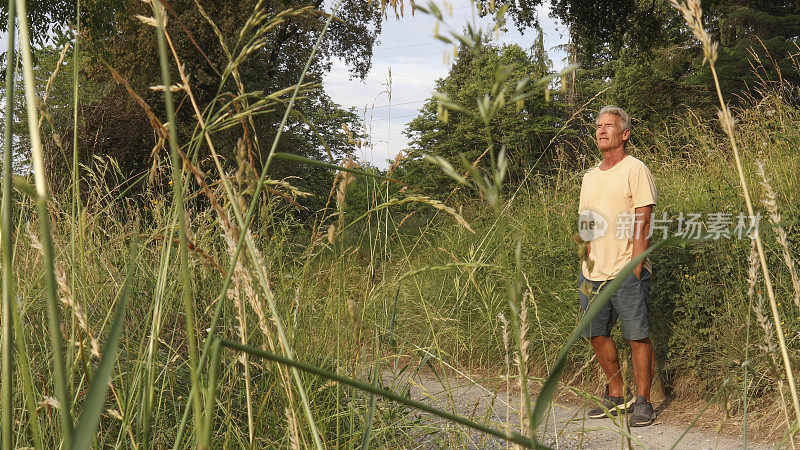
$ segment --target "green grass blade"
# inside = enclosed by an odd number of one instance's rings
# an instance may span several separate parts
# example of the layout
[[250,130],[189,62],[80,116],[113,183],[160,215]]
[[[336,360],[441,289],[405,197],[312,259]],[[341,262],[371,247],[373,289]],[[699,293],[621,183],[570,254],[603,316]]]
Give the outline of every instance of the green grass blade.
[[541,422],[555,394],[560,377],[565,367],[566,359],[570,349],[580,337],[582,331],[589,326],[592,319],[609,300],[616,290],[623,284],[625,280],[632,272],[634,268],[652,252],[661,247],[675,244],[685,240],[679,237],[673,237],[661,241],[651,246],[635,258],[634,257],[593,301],[568,339],[558,356],[550,373],[544,383],[533,409],[531,420],[535,430]]
[[[175,110],[171,89],[171,80],[166,40],[163,27],[164,21],[162,6],[160,0],[154,0],[153,7],[157,24],[157,35],[162,81],[164,88],[164,97],[167,114],[170,150],[172,167],[173,195],[173,204],[176,211],[176,218],[179,236],[179,255],[181,279],[181,289],[186,325],[186,337],[188,345],[192,387],[200,385],[200,369],[198,364],[196,322],[192,292],[192,282],[188,259],[188,242],[186,226],[183,184],[183,165],[179,156],[177,128]],[[190,399],[195,411],[197,433],[198,437],[203,434],[202,408],[200,390],[194,388],[194,394]]]
[[[362,437],[362,441],[360,446],[361,450],[368,450],[371,439],[372,431],[372,425],[374,414],[376,399],[376,393],[370,393],[368,407],[365,419],[365,429]],[[380,367],[380,350],[378,333],[376,329],[375,336],[376,349],[375,354],[375,362],[373,372],[372,387],[377,389],[381,370]]]
[[[83,239],[81,215],[80,180],[78,131],[79,82],[80,60],[80,30],[81,0],[76,0],[75,35],[73,62],[73,148],[71,180],[72,178],[72,187],[70,249],[71,258],[70,271],[70,283],[73,287],[78,285],[78,274],[86,274],[83,249]],[[74,289],[75,303],[81,304],[79,296],[80,290]]]
[[242,351],[254,356],[270,360],[279,363],[341,383],[369,393],[377,395],[454,422],[459,424],[508,441],[529,448],[547,448],[531,439],[516,433],[507,433],[485,425],[477,423],[457,415],[430,406],[422,402],[398,395],[390,391],[375,387],[369,384],[322,369],[312,365],[286,358],[258,348],[223,339],[221,345],[235,350]]
[[[81,4],[80,0],[76,0],[76,34],[74,47],[73,68],[73,149],[72,172],[72,209],[73,223],[77,225],[80,215],[81,202],[80,195],[80,178],[78,136],[77,130],[78,126],[79,84],[80,55],[80,22]],[[75,256],[75,241],[77,232],[76,227],[73,227],[73,234],[71,244],[73,248],[73,261],[76,261]]]
[[218,379],[221,351],[221,343],[218,337],[213,343],[211,353],[210,369],[205,408],[205,417],[206,423],[204,427],[204,433],[200,438],[198,444],[198,448],[211,448],[211,439],[213,427],[214,411],[214,406],[216,402],[216,391]]
[[12,232],[12,197],[11,180],[13,156],[12,141],[12,120],[14,100],[15,50],[15,7],[14,2],[9,2],[8,9],[8,29],[7,33],[8,45],[6,56],[6,78],[5,82],[6,92],[4,120],[4,147],[2,188],[3,192],[2,203],[2,239],[3,284],[2,289],[2,391],[0,398],[2,405],[2,440],[3,448],[11,448],[13,431],[13,384],[12,313],[14,294],[13,257],[12,241],[10,237]]
[[128,270],[121,291],[118,306],[108,335],[103,353],[94,375],[75,430],[72,448],[77,449],[91,448],[100,420],[112,376],[127,309],[127,303],[131,288],[131,283],[138,258],[138,245],[134,242],[131,260],[128,265]]
[[37,195],[37,204],[42,246],[48,325],[53,364],[53,372],[55,396],[60,405],[58,412],[63,443],[64,447],[71,448],[73,425],[71,414],[71,400],[68,394],[64,355],[64,349],[62,344],[59,323],[59,309],[56,282],[54,271],[54,256],[48,207],[49,195],[45,177],[43,150],[38,122],[37,99],[34,82],[33,63],[30,41],[30,34],[26,14],[25,0],[16,0],[19,20],[19,33],[23,66],[31,152]]
[[[255,256],[255,248],[252,239],[247,239],[247,230],[254,216],[266,179],[271,160],[275,156],[277,147],[306,75],[336,12],[343,2],[339,0],[335,5],[318,37],[305,65],[274,138],[268,156],[261,170],[261,174],[252,194],[252,199],[244,219],[237,206],[237,202],[230,187],[223,169],[220,168],[218,159],[214,153],[215,161],[220,171],[220,177],[235,214],[236,219],[241,231],[239,240],[237,244],[227,278],[230,277],[241,247],[246,242],[250,252]],[[277,332],[281,346],[288,356],[292,356],[293,352],[284,331],[281,318],[277,311],[273,297],[261,267],[256,272],[258,280],[268,304]],[[324,448],[301,380],[297,371],[292,368],[292,374],[314,442],[315,446],[320,449]],[[229,280],[222,290],[220,296],[220,300],[209,330],[200,359],[201,366],[210,348],[211,340],[215,335],[222,304]],[[188,409],[189,403],[187,402],[172,449],[180,448],[188,418]],[[196,391],[193,385],[192,392]]]

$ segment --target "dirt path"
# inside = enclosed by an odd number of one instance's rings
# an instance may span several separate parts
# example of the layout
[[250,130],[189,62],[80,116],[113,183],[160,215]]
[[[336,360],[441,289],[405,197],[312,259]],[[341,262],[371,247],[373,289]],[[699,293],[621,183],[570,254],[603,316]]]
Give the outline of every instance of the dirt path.
[[[504,384],[498,393],[484,385],[472,382],[463,377],[438,378],[430,372],[422,372],[409,377],[400,377],[399,380],[411,384],[411,397],[499,429],[505,429],[507,422],[514,430],[518,429],[520,393],[513,391],[507,397]],[[614,449],[623,448],[627,427],[619,420],[585,418],[585,411],[594,407],[593,403],[586,409],[577,401],[573,404],[556,403],[544,420],[539,432],[540,442],[553,448],[564,449],[584,448],[589,449]],[[675,420],[672,414],[664,414],[664,421],[659,416],[651,427],[631,428],[631,440],[635,448],[668,449],[680,439],[676,449],[724,449],[743,448],[742,439],[708,430],[694,428],[681,438],[689,420]],[[413,441],[420,442],[420,448],[506,448],[505,441],[491,437],[422,413],[418,418],[423,426]],[[775,443],[748,442],[748,448],[757,449],[775,448]],[[393,378],[391,373],[385,373],[387,384]],[[664,405],[655,403],[657,413]],[[673,403],[669,408],[678,408]]]

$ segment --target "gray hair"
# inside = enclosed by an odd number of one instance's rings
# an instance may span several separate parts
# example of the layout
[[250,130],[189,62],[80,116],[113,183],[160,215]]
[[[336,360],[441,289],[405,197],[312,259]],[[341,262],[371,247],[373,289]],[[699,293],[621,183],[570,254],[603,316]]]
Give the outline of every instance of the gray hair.
[[616,116],[621,119],[621,127],[622,131],[631,129],[631,120],[629,115],[621,108],[617,107],[613,105],[606,105],[600,109],[598,114],[598,118],[604,114],[611,114]]

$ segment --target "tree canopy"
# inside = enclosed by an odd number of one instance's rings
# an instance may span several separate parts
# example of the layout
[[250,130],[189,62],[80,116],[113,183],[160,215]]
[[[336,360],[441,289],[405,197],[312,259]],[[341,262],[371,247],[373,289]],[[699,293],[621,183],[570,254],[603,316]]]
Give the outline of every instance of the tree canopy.
[[[519,180],[525,169],[544,169],[550,161],[551,140],[564,119],[561,104],[546,100],[544,87],[532,88],[529,97],[518,102],[510,100],[522,81],[533,84],[549,73],[551,64],[542,48],[541,39],[530,53],[515,45],[498,46],[488,42],[482,43],[478,51],[462,46],[446,77],[436,81],[436,91],[461,108],[449,111],[445,122],[438,107],[437,96],[431,97],[422,108],[419,115],[409,123],[406,133],[410,140],[411,161],[403,165],[404,175],[408,181],[430,192],[438,192],[452,185],[452,180],[442,174],[440,170],[421,159],[426,154],[441,156],[455,166],[460,168],[462,158],[471,163],[480,159],[479,166],[488,166],[490,157],[487,153],[489,135],[496,149],[504,148],[510,162],[508,179]],[[487,127],[476,106],[485,96],[503,105]]]
[[[683,104],[697,107],[696,96],[710,83],[710,75],[698,44],[680,16],[667,0],[600,0],[589,2],[574,0],[553,0],[551,15],[570,27],[571,51],[584,72],[583,79],[608,79],[619,88],[617,100],[621,103],[633,101],[635,110],[646,106],[666,110],[665,106]],[[724,94],[735,99],[746,89],[752,88],[764,79],[781,79],[796,84],[800,82],[800,77],[788,55],[796,50],[795,43],[800,36],[800,4],[794,1],[706,0],[701,2],[705,24],[714,39],[719,42],[719,57],[717,66]],[[506,6],[519,29],[529,30],[537,24],[536,9],[543,1],[499,0],[496,7]],[[645,87],[661,86],[664,92],[657,93],[663,101],[655,101],[635,93],[649,90]],[[479,0],[486,11],[489,1]],[[760,66],[761,73],[752,69]]]
[[[323,0],[299,0],[271,2],[253,0],[202,2],[187,0],[164,0],[168,18],[167,31],[182,65],[189,76],[192,90],[201,108],[221,106],[218,102],[247,94],[253,101],[293,86],[297,82],[328,15]],[[90,161],[93,155],[114,156],[126,177],[140,174],[151,166],[150,156],[156,141],[152,126],[144,110],[131,91],[165,121],[162,93],[150,88],[162,84],[154,28],[142,22],[137,16],[151,16],[150,6],[138,0],[82,1],[81,18],[82,75],[78,136],[82,162]],[[332,102],[321,85],[322,77],[330,70],[332,58],[344,60],[353,76],[363,77],[371,66],[372,48],[381,28],[380,4],[350,0],[344,0],[305,78],[310,85],[304,90],[284,131],[278,150],[319,159],[338,158],[350,149],[341,127],[346,122],[356,134],[360,130],[356,116]],[[285,111],[280,101],[253,117],[253,124],[246,124],[252,162],[258,171]],[[29,15],[36,24],[37,42],[44,42],[49,29],[67,30],[74,19],[74,1],[49,0],[37,4]],[[71,120],[57,120],[64,149],[49,154],[53,187],[63,186],[73,133]],[[275,162],[270,177],[277,178],[303,174],[301,188],[322,192],[321,182],[328,172],[303,169],[289,163]],[[240,127],[216,134],[218,150],[229,161],[236,161],[237,141],[244,131]],[[182,144],[186,144],[196,122],[186,97],[179,93],[178,123]],[[265,31],[250,29],[249,33],[262,33],[256,40],[241,34],[255,12],[264,17]],[[238,74],[220,85],[222,74],[236,55],[244,55],[235,63]],[[40,60],[39,70],[45,80],[52,71],[55,60],[50,57]],[[70,104],[71,89],[66,89],[62,99],[52,98],[49,103]],[[36,54],[52,55],[55,50],[41,48]],[[173,63],[173,81],[181,80]],[[65,31],[61,41],[73,39]],[[116,79],[110,69],[120,75]]]

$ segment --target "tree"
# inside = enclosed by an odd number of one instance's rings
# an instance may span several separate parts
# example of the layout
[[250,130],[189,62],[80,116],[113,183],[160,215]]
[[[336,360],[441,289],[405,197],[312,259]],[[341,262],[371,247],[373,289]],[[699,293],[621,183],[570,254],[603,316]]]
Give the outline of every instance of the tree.
[[[26,6],[29,25],[31,33],[31,38],[36,47],[42,47],[55,36],[63,37],[74,23],[77,13],[77,2],[73,0],[37,0],[27,2]],[[93,31],[106,33],[110,31],[111,27],[110,19],[121,6],[124,0],[82,0],[82,22]],[[7,2],[2,2],[0,6],[0,27],[5,30],[7,26]],[[7,49],[3,48],[0,52],[4,53]]]
[[[680,105],[705,108],[710,105],[697,99],[706,93],[711,83],[709,67],[704,65],[702,52],[680,16],[667,0],[601,0],[589,2],[577,0],[552,0],[552,15],[568,25],[573,46],[583,73],[579,77],[594,87],[606,80],[613,83],[612,100],[644,113],[643,118],[662,118]],[[795,51],[795,43],[800,36],[800,3],[786,0],[764,2],[755,0],[704,0],[702,4],[706,26],[714,39],[720,43],[717,69],[724,95],[735,100],[745,91],[770,80],[780,80],[785,83],[783,93],[790,92],[800,83],[800,75],[795,69],[789,54]],[[534,10],[542,1],[499,0],[496,7],[508,6],[509,13],[521,29],[531,29],[537,22]],[[485,6],[491,2],[478,0]]]
[[[164,0],[169,19],[167,30],[190,80],[192,89],[200,107],[219,106],[242,93],[249,93],[251,102],[292,86],[296,83],[327,18],[322,0],[297,0],[270,2],[256,0],[201,2],[203,13],[193,0]],[[100,98],[81,98],[79,129],[72,130],[71,120],[62,121],[65,128],[60,131],[67,153],[71,155],[72,132],[77,132],[82,162],[90,161],[93,155],[108,155],[116,158],[125,176],[134,176],[148,170],[151,165],[150,155],[156,141],[152,125],[140,104],[134,100],[124,85],[112,78],[109,67],[113,68],[162,121],[166,121],[162,93],[149,89],[162,84],[154,28],[141,22],[136,16],[153,16],[150,6],[138,0],[116,0],[108,3],[97,1],[83,3],[81,45],[85,52],[81,73],[89,82],[82,84],[81,93],[89,84],[102,94]],[[359,131],[355,115],[333,104],[320,85],[323,75],[329,70],[332,58],[341,58],[347,63],[353,75],[363,77],[370,68],[373,45],[381,25],[380,5],[356,0],[346,0],[336,15],[305,79],[311,86],[304,90],[295,107],[298,114],[291,116],[277,150],[325,160],[330,156],[321,142],[326,142],[335,160],[348,150],[341,124],[348,121],[352,130]],[[216,148],[231,165],[235,161],[237,140],[246,133],[256,170],[260,169],[284,112],[285,95],[269,109],[259,112],[245,133],[240,125],[215,134]],[[241,42],[240,33],[256,9],[274,26],[264,31],[237,67],[241,85],[231,77],[220,87],[221,75],[229,62],[225,47],[235,58],[257,30],[251,29]],[[196,118],[183,92],[176,94],[180,143],[185,145],[195,130]],[[52,27],[65,28],[70,16],[56,12],[74,1],[45,1],[41,6]],[[70,164],[59,153],[51,155],[52,178],[56,187],[69,185],[62,180]],[[271,178],[320,173],[277,161],[272,166]],[[223,39],[223,45],[204,13],[213,21]],[[102,15],[108,19],[100,25],[93,19]],[[180,81],[177,71],[173,69],[172,82]],[[314,187],[323,190],[316,181]]]
[[[490,155],[484,155],[491,139],[495,153],[504,147],[509,161],[508,179],[517,182],[526,170],[535,169],[547,170],[551,154],[551,140],[563,121],[563,113],[559,102],[546,100],[543,86],[529,89],[530,96],[519,102],[513,101],[513,95],[519,90],[521,81],[528,80],[531,85],[548,73],[550,64],[539,45],[533,49],[540,56],[535,59],[517,45],[494,46],[486,41],[477,50],[461,46],[446,78],[436,81],[436,90],[460,108],[448,112],[447,122],[442,121],[436,97],[430,98],[420,111],[420,115],[410,122],[405,132],[410,140],[410,160],[402,166],[402,179],[428,192],[438,192],[453,186],[453,182],[436,167],[421,158],[426,154],[440,156],[456,167],[462,167],[462,159],[471,163],[480,159],[479,168],[489,165]],[[480,102],[487,96],[502,106],[487,128],[475,102]]]

